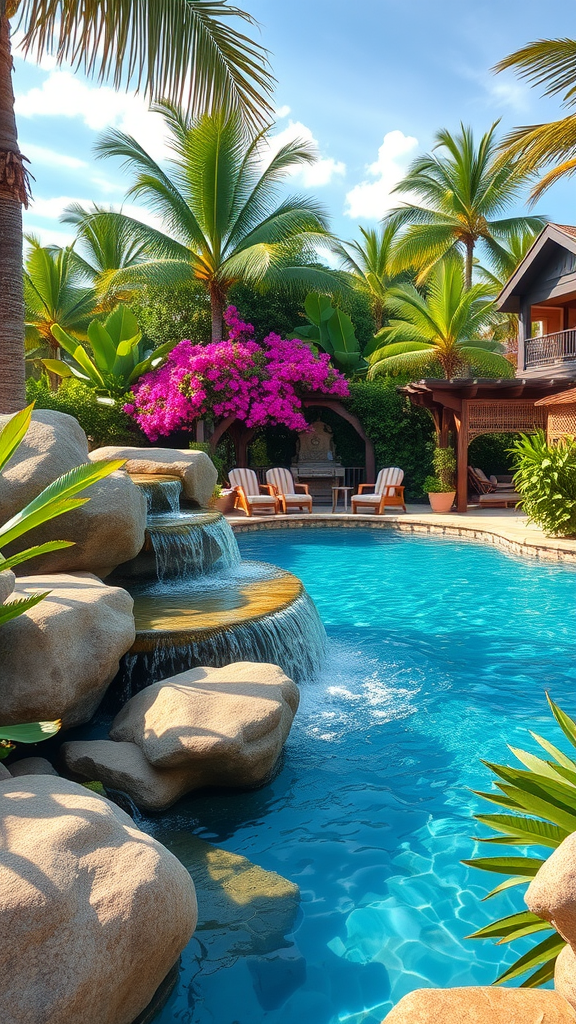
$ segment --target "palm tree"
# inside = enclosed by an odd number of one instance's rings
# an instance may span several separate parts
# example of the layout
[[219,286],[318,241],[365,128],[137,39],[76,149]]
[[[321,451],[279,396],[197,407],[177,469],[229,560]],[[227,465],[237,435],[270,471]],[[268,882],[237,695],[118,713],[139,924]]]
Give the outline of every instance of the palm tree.
[[469,367],[484,376],[510,377],[514,375],[512,365],[496,350],[502,347],[485,335],[499,317],[486,285],[475,284],[467,288],[461,259],[448,258],[434,266],[428,277],[425,297],[411,284],[407,283],[391,289],[388,297],[389,324],[380,331],[366,355],[371,365],[367,375],[371,379],[380,374],[394,373],[423,374],[433,372],[439,364],[446,378],[451,378]]
[[526,184],[527,176],[514,162],[498,160],[495,134],[498,123],[496,121],[476,146],[472,130],[461,124],[461,132],[455,135],[444,129],[436,133],[434,151],[417,158],[412,164],[405,178],[396,186],[395,191],[411,197],[416,195],[423,205],[417,205],[410,201],[404,206],[396,209],[390,216],[396,225],[409,227],[397,246],[397,266],[415,266],[419,271],[419,281],[424,280],[432,267],[447,254],[456,251],[465,257],[465,288],[471,288],[476,243],[480,241],[489,260],[501,243],[518,230],[537,230],[545,226],[543,217],[501,217],[502,213],[518,198]]
[[336,253],[341,257],[343,269],[353,276],[355,286],[358,290],[369,296],[376,330],[380,330],[383,324],[384,313],[389,289],[399,283],[406,277],[405,273],[398,274],[393,268],[392,262],[395,255],[394,248],[398,240],[399,228],[394,222],[384,223],[379,229],[359,228],[364,240],[339,241],[334,248]]
[[59,324],[82,340],[87,339],[87,327],[93,316],[96,298],[94,291],[88,287],[82,287],[75,266],[73,248],[43,247],[34,236],[26,236],[30,248],[26,256],[24,267],[25,333],[26,350],[29,354],[58,355],[57,345],[51,330],[53,324]]
[[[498,249],[494,248],[492,254],[492,269],[481,266],[475,267],[476,277],[488,287],[494,297],[497,296],[535,241],[540,232],[527,229],[517,231],[510,235],[505,244],[500,244]],[[518,315],[514,313],[500,313],[498,322],[494,326],[493,337],[503,343],[506,354],[516,366],[517,361]]]
[[236,112],[227,117],[217,114],[190,120],[181,109],[164,102],[153,108],[164,114],[174,155],[167,174],[133,138],[115,129],[106,131],[96,146],[100,156],[121,156],[134,174],[134,182],[127,195],[143,200],[152,212],[161,219],[164,230],[154,228],[119,213],[99,214],[108,217],[118,232],[126,229],[154,255],[148,261],[124,268],[109,278],[109,286],[121,288],[139,285],[170,285],[201,281],[210,295],[213,339],[221,339],[227,292],[234,283],[273,286],[289,291],[333,291],[338,281],[334,273],[317,265],[316,244],[331,241],[323,208],[314,199],[298,195],[278,199],[278,188],[290,169],[315,160],[315,150],[306,142],[297,139],[284,145],[266,164],[267,130],[248,129]]
[[145,243],[139,236],[139,229],[135,232],[128,220],[121,221],[108,217],[109,210],[95,204],[87,211],[79,203],[72,203],[64,212],[60,221],[76,226],[76,240],[69,256],[76,272],[94,288],[96,297],[95,312],[110,312],[121,302],[129,302],[132,295],[130,288],[119,289],[110,285],[117,271],[143,263],[151,256]]
[[66,61],[103,81],[111,79],[115,87],[136,87],[152,98],[163,96],[186,105],[195,114],[208,109],[239,110],[250,123],[263,123],[272,112],[268,101],[273,82],[264,49],[229,24],[230,18],[239,18],[253,25],[251,16],[221,0],[126,0],[104,3],[99,0],[0,0],[0,342],[2,350],[2,372],[0,376],[0,411],[14,411],[24,403],[24,350],[22,260],[22,206],[29,202],[29,179],[18,143],[15,119],[9,18],[17,17],[25,52],[38,59],[46,52],[54,53],[59,63]]
[[[562,177],[569,177],[576,173],[576,113],[572,113],[553,122],[518,127],[506,135],[502,143],[503,155],[505,159],[515,160],[522,171],[529,174],[539,171],[551,163],[557,164],[541,177],[531,191],[531,199],[534,203],[553,184]],[[509,55],[494,67],[497,72],[513,68],[523,77],[536,86],[544,86],[544,96],[563,95],[563,105],[568,108],[576,106],[576,40],[568,38],[539,39],[530,43]]]

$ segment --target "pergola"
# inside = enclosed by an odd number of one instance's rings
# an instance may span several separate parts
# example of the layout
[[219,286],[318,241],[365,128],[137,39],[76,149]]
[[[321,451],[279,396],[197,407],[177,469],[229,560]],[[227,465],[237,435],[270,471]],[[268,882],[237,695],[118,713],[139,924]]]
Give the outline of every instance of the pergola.
[[408,396],[414,405],[427,408],[433,417],[441,446],[448,446],[450,433],[455,434],[457,459],[457,512],[466,512],[468,505],[468,449],[470,441],[483,434],[529,432],[546,428],[547,412],[540,400],[559,393],[567,387],[568,381],[540,378],[531,380],[519,379],[500,380],[486,379],[423,380],[398,388],[399,392]]
[[[322,392],[317,393],[308,393],[302,397],[302,403],[305,408],[315,407],[326,408],[331,410],[352,425],[364,443],[365,454],[366,482],[375,483],[375,457],[373,444],[364,431],[359,419],[347,409],[340,400]],[[249,428],[235,417],[231,416],[219,422],[208,441],[213,452],[222,437],[228,430],[234,442],[237,463],[238,467],[245,467],[247,463],[247,450],[250,442],[256,432],[255,428]]]

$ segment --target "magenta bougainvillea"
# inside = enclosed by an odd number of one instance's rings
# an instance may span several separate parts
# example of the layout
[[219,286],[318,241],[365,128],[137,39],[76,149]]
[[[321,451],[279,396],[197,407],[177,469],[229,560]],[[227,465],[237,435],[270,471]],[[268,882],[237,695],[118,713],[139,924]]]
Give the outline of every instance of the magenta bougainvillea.
[[199,417],[210,414],[219,419],[234,416],[251,428],[279,423],[295,430],[305,430],[308,425],[302,412],[301,393],[313,391],[344,397],[349,393],[347,381],[340,372],[331,366],[328,354],[315,354],[304,341],[283,339],[278,335],[270,332],[261,345],[254,341],[252,325],[239,320],[235,307],[229,306],[224,315],[229,334],[227,340],[200,346],[184,339],[172,350],[163,366],[143,376],[133,390],[134,401],[124,407],[151,441],[192,424]]

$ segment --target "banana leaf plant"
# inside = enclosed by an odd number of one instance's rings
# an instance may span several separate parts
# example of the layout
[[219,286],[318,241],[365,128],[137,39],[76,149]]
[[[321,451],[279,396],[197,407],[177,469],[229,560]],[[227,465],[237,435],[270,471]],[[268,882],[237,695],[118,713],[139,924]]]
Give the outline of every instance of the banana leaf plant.
[[[23,509],[0,527],[0,548],[19,538],[30,530],[86,503],[89,497],[74,497],[80,492],[122,466],[124,459],[79,466],[60,477],[47,487]],[[29,723],[10,726],[0,726],[0,761],[6,757],[16,742],[35,743],[48,738],[59,730],[61,722],[57,720],[52,722]],[[13,415],[0,432],[0,474],[18,448],[29,428],[33,408],[33,404]],[[29,547],[9,557],[4,557],[0,549],[0,572],[10,569],[34,557],[71,546],[75,542],[60,540],[55,540]],[[0,626],[24,613],[46,598],[49,590],[0,604]]]
[[[513,754],[525,768],[520,769],[484,762],[497,777],[496,787],[500,792],[478,793],[484,799],[504,809],[506,813],[476,815],[476,820],[492,829],[495,834],[475,839],[484,843],[554,849],[576,829],[576,760],[539,735],[530,733],[551,759],[544,759],[525,751],[510,747]],[[475,939],[497,939],[498,944],[509,943],[526,936],[539,935],[540,939],[528,952],[522,955],[496,979],[495,984],[512,981],[527,974],[520,986],[534,988],[553,979],[555,961],[565,942],[549,922],[526,910],[499,919],[468,937]],[[501,856],[467,859],[464,864],[492,873],[509,876],[484,898],[488,899],[512,887],[529,883],[545,861],[539,856]],[[558,725],[572,746],[576,748],[576,723],[547,696],[548,702]]]
[[72,362],[56,359],[43,359],[43,364],[48,371],[62,378],[75,377],[94,390],[99,395],[114,400],[123,398],[140,376],[162,364],[176,342],[169,342],[153,350],[145,348],[136,318],[129,308],[121,304],[110,314],[103,325],[99,320],[93,320],[86,331],[92,352],[92,357],[79,341],[57,324],[52,326],[51,331],[58,344],[72,358]]
[[329,354],[334,364],[345,373],[352,374],[365,373],[368,365],[362,357],[350,317],[340,309],[333,307],[329,295],[310,293],[306,298],[304,306],[309,323],[295,329],[289,337],[308,341]]

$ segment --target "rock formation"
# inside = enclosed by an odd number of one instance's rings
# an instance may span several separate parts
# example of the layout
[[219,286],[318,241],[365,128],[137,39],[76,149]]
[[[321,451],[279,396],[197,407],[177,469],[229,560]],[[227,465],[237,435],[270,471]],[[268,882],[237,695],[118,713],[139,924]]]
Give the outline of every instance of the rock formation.
[[3,724],[17,724],[28,721],[62,719],[65,728],[88,721],[100,703],[109,684],[117,672],[120,658],[132,645],[135,635],[132,597],[123,589],[107,586],[94,575],[80,574],[44,575],[21,578],[17,581],[14,598],[38,592],[50,592],[48,597],[28,611],[4,624],[0,630],[0,704]]
[[[36,528],[2,550],[5,556],[49,540],[62,539],[74,541],[74,546],[36,558],[32,566],[26,563],[17,572],[53,572],[88,571],[102,577],[106,575],[117,565],[134,557],[143,546],[146,520],[146,502],[143,494],[132,482],[127,473],[121,470],[93,485],[86,493],[91,499],[83,506]],[[26,436],[4,469],[0,478],[0,507],[2,520],[8,520],[58,477],[76,467],[89,462],[87,439],[80,425],[73,417],[55,411],[39,410],[34,413]],[[11,417],[0,414],[0,430]]]
[[556,992],[537,990],[482,987],[463,987],[452,989],[419,989],[403,997],[385,1018],[385,1024],[573,1024],[576,1019],[567,1003]]
[[530,910],[551,923],[569,945],[561,952],[556,963],[555,978],[555,990],[570,1003],[576,1015],[576,831],[566,838],[542,865],[527,890],[525,899]]
[[273,770],[289,732],[299,699],[298,688],[277,666],[242,662],[217,669],[200,668],[187,671],[148,687],[130,699],[114,720],[110,733],[112,740],[75,741],[64,744],[62,753],[69,769],[80,777],[100,780],[105,786],[127,792],[137,805],[147,810],[161,810],[189,791],[209,785],[240,787],[254,786],[263,783]]
[[149,1002],[194,932],[197,915],[194,887],[187,871],[178,860],[151,837],[140,832],[129,817],[114,804],[67,780],[44,776],[30,776],[0,781],[0,817],[3,825],[0,852],[0,921],[5,938],[0,947],[0,1019],[15,1024],[131,1024]]
[[90,452],[90,458],[95,461],[106,459],[126,459],[126,469],[129,473],[158,475],[167,474],[179,477],[182,481],[184,497],[201,507],[207,507],[217,481],[217,472],[210,458],[205,452],[199,451],[156,448],[139,448],[107,446]]

